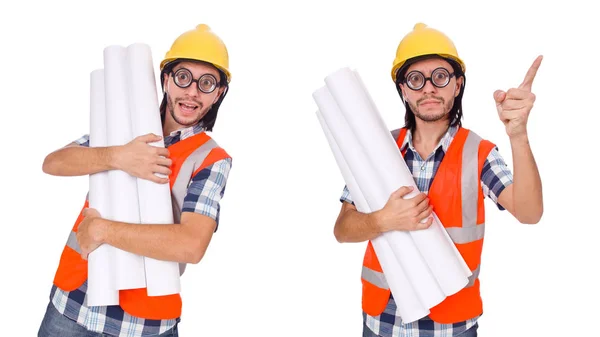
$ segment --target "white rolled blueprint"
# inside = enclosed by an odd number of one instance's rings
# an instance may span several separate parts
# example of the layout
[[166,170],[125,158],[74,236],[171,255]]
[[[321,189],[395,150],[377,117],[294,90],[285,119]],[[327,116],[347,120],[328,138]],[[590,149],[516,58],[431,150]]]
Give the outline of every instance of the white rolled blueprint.
[[[86,299],[88,306],[100,306],[117,305],[119,301],[119,293],[115,286],[114,253],[115,248],[107,244],[103,244],[88,255],[88,285]],[[104,87],[104,69],[96,69],[90,73],[90,122],[89,147],[103,147],[107,146],[106,117]],[[95,209],[104,217],[110,217],[110,204],[109,193],[108,172],[104,171],[89,175],[89,207]]]
[[[393,242],[402,247],[404,254],[396,255],[392,249],[392,244],[384,238],[390,234],[386,233],[371,241],[376,252],[390,288],[399,305],[399,309],[402,314],[403,320],[407,322],[412,318],[418,319],[428,314],[429,308],[441,302],[444,296],[438,288],[432,275],[414,243],[407,232],[400,232],[400,236]],[[368,157],[365,149],[354,135],[341,111],[326,87],[322,87],[314,93],[314,97],[319,107],[328,128],[344,160],[347,164],[350,177],[344,176],[346,184],[354,200],[354,194],[358,194],[360,200],[364,198],[368,206],[368,213],[382,208],[388,199],[383,192],[383,182],[373,171],[373,166]],[[344,165],[337,164],[340,168]]]
[[[151,51],[148,45],[139,43],[127,46],[128,62],[129,98],[132,126],[133,138],[150,133],[157,135],[162,135],[162,127]],[[137,178],[137,185],[140,221],[144,224],[172,224],[174,220],[172,206],[170,184],[160,184],[144,179]],[[180,281],[179,266],[178,262],[165,261],[144,257],[147,292],[149,296],[160,296],[180,293]],[[164,141],[162,140],[149,144],[158,147],[164,147]]]
[[[339,152],[350,169],[342,169],[342,164],[338,163],[352,196],[356,204],[356,195],[362,194],[368,205],[368,211],[376,211],[384,207],[391,193],[402,186],[413,186],[416,190],[404,198],[413,198],[418,192],[415,183],[389,131],[386,127],[364,85],[355,72],[347,68],[343,68],[325,78],[326,85],[315,92],[313,96]],[[438,219],[434,216],[434,222],[430,229],[410,232],[394,231],[385,233],[372,242],[391,290],[400,305],[399,309],[405,322],[416,320],[428,314],[430,308],[441,302],[444,298],[461,290],[467,283],[471,272]],[[343,171],[350,171],[352,178],[348,177]]]
[[[379,236],[371,241],[376,252],[387,282],[394,296],[400,314],[404,322],[412,322],[427,315],[430,311],[419,297],[417,291],[415,291],[404,270],[399,264],[388,242],[383,236]],[[321,112],[317,110],[317,115],[335,159],[354,201],[356,207],[359,212],[367,213],[371,213],[372,211],[355,178],[334,137],[329,129]],[[349,159],[355,162],[359,156]],[[331,109],[337,109],[333,105]]]
[[[107,46],[104,51],[105,94],[107,118],[108,146],[116,146],[125,145],[133,139],[131,116],[129,105],[127,71],[127,51],[124,46]],[[136,178],[120,170],[110,170],[108,172],[111,207],[110,220],[140,224],[139,204]],[[142,288],[146,287],[144,261],[142,257],[116,248],[115,252],[116,268],[116,286],[118,290]]]

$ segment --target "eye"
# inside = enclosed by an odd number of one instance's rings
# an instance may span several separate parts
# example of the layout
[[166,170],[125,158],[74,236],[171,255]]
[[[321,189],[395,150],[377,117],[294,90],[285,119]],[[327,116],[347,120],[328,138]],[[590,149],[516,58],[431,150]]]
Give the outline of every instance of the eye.
[[435,73],[432,74],[432,78],[435,83],[439,85],[443,85],[446,84],[449,78],[449,73],[444,69],[440,69],[433,72]]
[[178,85],[185,86],[189,85],[191,81],[191,76],[190,72],[186,69],[179,69],[175,74],[174,80]]
[[417,72],[412,72],[408,74],[406,80],[408,84],[412,87],[419,87],[423,84],[424,78],[424,77],[421,73]]
[[202,90],[207,91],[209,91],[213,89],[216,85],[216,80],[211,76],[203,76],[200,81],[200,85]]

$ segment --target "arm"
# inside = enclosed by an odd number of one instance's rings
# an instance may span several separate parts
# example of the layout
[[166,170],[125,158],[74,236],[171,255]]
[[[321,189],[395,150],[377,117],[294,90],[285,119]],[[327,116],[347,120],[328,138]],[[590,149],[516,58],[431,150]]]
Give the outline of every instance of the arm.
[[91,148],[76,142],[73,142],[64,147],[53,152],[47,155],[43,163],[42,169],[44,173],[57,176],[78,176],[90,174],[108,170],[116,169],[115,162],[115,147],[97,147]]
[[359,212],[354,205],[348,202],[344,201],[334,227],[334,235],[337,241],[341,243],[348,242],[361,242],[373,239],[382,233],[382,229],[380,223],[376,218],[375,213],[371,213],[367,214]]
[[51,153],[45,158],[42,169],[47,174],[58,176],[76,176],[87,175],[109,170],[122,170],[133,176],[153,181],[159,183],[167,183],[168,179],[158,177],[155,173],[169,175],[171,162],[168,157],[169,153],[166,148],[152,146],[147,143],[159,141],[162,137],[148,134],[136,138],[127,144],[121,146],[101,147],[89,147],[89,140],[87,135],[72,143]]
[[216,221],[208,216],[195,213],[186,212],[181,215],[181,223],[164,225],[131,224],[106,220],[98,217],[91,225],[98,227],[98,233],[97,241],[108,244],[115,247],[138,255],[150,257],[155,259],[185,263],[198,263],[204,255],[216,226]]
[[204,169],[194,176],[184,199],[181,220],[178,224],[155,225],[149,224],[133,224],[102,219],[94,209],[87,209],[84,214],[85,218],[79,226],[77,237],[84,257],[104,242],[115,247],[138,255],[145,256],[161,260],[173,261],[185,263],[197,263],[203,258],[212,237],[213,233],[217,229],[220,209],[219,203],[223,196],[227,179],[231,166],[231,159],[223,159]]
[[512,88],[505,92],[497,90],[494,94],[499,118],[504,124],[511,143],[514,165],[514,184],[506,188],[504,192],[500,195],[498,201],[521,222],[532,224],[539,222],[543,213],[542,183],[529,143],[527,128],[527,121],[536,98],[531,90],[533,81],[542,61],[542,56],[538,56],[528,71],[522,83],[518,88]]
[[[485,195],[495,202],[500,210],[508,210],[518,220],[522,223],[533,223],[537,222],[528,217],[535,208],[531,209],[525,209],[527,202],[522,201],[524,208],[517,204],[515,191],[520,190],[519,184],[521,180],[514,179],[513,174],[496,148],[494,148],[487,157],[482,170],[481,179],[483,191]],[[525,189],[524,195],[529,198],[528,193],[531,194],[533,191],[531,186]],[[519,173],[517,171],[515,178]]]
[[507,187],[504,192],[500,194],[498,201],[502,205],[519,221],[526,224],[535,224],[539,222],[542,216],[543,212],[542,184],[538,169],[526,135],[523,138],[511,139],[511,143],[513,159],[514,183]]
[[[405,200],[404,196],[412,192],[412,187],[405,186],[397,190],[391,194],[386,204],[382,209],[367,214],[359,212],[353,204],[347,188],[344,189],[344,193],[341,200],[343,202],[341,211],[336,221],[334,229],[334,234],[338,242],[360,242],[370,240],[380,235],[381,233],[392,230],[416,230],[428,228],[432,224],[433,220],[431,216],[432,208],[426,195],[422,193],[417,194],[416,196]],[[420,221],[427,219],[424,223]]]

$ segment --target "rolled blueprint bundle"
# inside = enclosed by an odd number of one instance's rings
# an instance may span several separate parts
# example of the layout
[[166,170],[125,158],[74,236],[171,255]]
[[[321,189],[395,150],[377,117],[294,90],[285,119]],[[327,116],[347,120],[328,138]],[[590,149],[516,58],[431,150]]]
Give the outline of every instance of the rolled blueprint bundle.
[[[104,51],[105,93],[107,117],[108,146],[116,146],[125,145],[133,139],[131,116],[128,95],[129,89],[127,75],[127,50],[121,46],[108,46]],[[110,188],[109,192],[111,204],[111,214],[107,219],[117,221],[132,223],[140,223],[139,204],[136,178],[121,170],[109,170],[108,175]],[[118,290],[142,288],[146,286],[145,278],[144,261],[143,257],[118,249],[115,251],[116,277],[116,286]]]
[[[349,69],[345,68],[327,77],[325,81],[336,101],[343,111],[348,111],[345,115],[352,130],[368,150],[367,153],[372,163],[379,163],[374,166],[376,175],[382,178],[384,182],[385,193],[386,197],[402,186],[414,186],[414,191],[406,197],[411,199],[419,192],[412,176],[402,157],[396,144],[380,115],[377,111],[370,97],[357,73]],[[434,218],[434,224],[426,230],[414,231],[409,233],[438,280],[443,280],[440,284],[444,293],[449,294],[455,293],[466,285],[469,281],[458,270],[462,269],[470,275],[470,270],[466,264],[439,220]],[[447,270],[455,269],[457,273],[448,273]],[[389,235],[396,236],[402,233],[393,232]],[[351,97],[351,99],[345,99],[341,97]]]
[[[128,57],[128,65],[130,84],[130,95],[129,99],[132,122],[133,137],[153,133],[157,135],[162,135],[162,128],[151,51],[148,45],[142,44],[133,44],[127,47]],[[173,215],[171,193],[169,184],[160,184],[147,180],[138,178],[137,183],[139,202],[139,211],[141,223],[148,224],[172,224],[174,220]],[[144,257],[147,289],[148,296],[159,296],[180,293],[179,263]],[[149,145],[164,147],[163,139]]]
[[[325,123],[324,132],[331,135],[330,146],[336,157],[341,158],[336,160],[357,207],[365,201],[367,205],[359,206],[366,212],[376,211],[384,207],[391,193],[402,186],[415,186],[415,192],[406,198],[414,197],[418,192],[413,179],[389,131],[386,127],[358,74],[345,67],[325,78],[326,86],[319,89],[313,95]],[[399,305],[399,310],[405,322],[414,321],[427,315],[430,308],[440,303],[444,298],[461,290],[467,283],[471,272],[438,219],[434,217],[434,224],[427,230],[409,232],[395,231],[385,233],[372,241],[389,286]]]
[[[419,294],[426,294],[427,289],[419,291],[413,291],[413,287],[403,268],[398,266],[398,261],[395,257],[391,247],[387,240],[383,236],[379,236],[371,241],[376,252],[388,284],[393,294],[400,314],[404,322],[411,322],[426,316],[429,312],[426,300],[419,298]],[[327,124],[321,112],[317,110],[317,115],[328,142],[333,153],[337,164],[340,170],[354,201],[356,207],[359,212],[368,213],[372,211],[343,154]],[[341,117],[341,113],[336,106],[330,105],[331,111],[327,111],[336,115],[335,117]],[[431,303],[437,302],[441,296],[438,290],[436,293],[431,295]],[[356,165],[356,160],[360,160],[360,156],[348,156],[352,163]],[[327,92],[318,93],[324,95],[323,99],[326,100]],[[340,123],[344,124],[345,120],[336,118]],[[343,125],[337,125],[342,127],[336,129],[336,131],[343,130]],[[322,101],[322,105],[327,105],[326,101]],[[419,264],[409,264],[409,267],[415,265]],[[343,135],[337,135],[344,139]],[[431,288],[437,291],[436,287]],[[360,169],[355,172],[361,172]]]
[[[119,294],[115,284],[114,255],[115,248],[107,244],[103,244],[88,255],[88,279],[87,302],[88,306],[100,306],[117,305],[119,301]],[[97,69],[92,72],[90,76],[90,124],[89,147],[107,147],[106,117],[104,87],[104,69]],[[89,207],[97,210],[104,217],[110,217],[110,207],[108,173],[104,171],[89,175]]]
[[[121,46],[110,46],[104,49],[104,69],[99,69],[92,72],[91,93],[91,115],[90,146],[117,146],[126,144],[138,136],[150,133],[162,135],[162,131],[154,71],[150,48],[144,44],[132,44],[126,48]],[[109,305],[117,305],[119,301],[118,290],[145,288],[149,296],[161,296],[180,293],[179,263],[141,257],[107,245],[103,245],[90,255],[88,266],[89,277],[87,302],[88,306]],[[138,179],[120,170],[112,170],[90,176],[90,207],[97,208],[102,216],[110,220],[134,223],[156,224],[156,225],[173,223],[171,192],[169,184],[159,184],[143,179]],[[150,145],[164,147],[162,140]]]

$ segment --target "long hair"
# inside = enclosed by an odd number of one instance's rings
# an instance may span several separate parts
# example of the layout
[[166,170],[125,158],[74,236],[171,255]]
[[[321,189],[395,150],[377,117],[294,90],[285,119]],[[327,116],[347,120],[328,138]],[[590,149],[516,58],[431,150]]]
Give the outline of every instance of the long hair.
[[[443,59],[450,63],[454,71],[456,79],[463,77],[463,82],[457,97],[455,97],[453,105],[449,113],[449,126],[461,126],[463,114],[462,105],[462,98],[464,93],[466,82],[466,77],[460,65],[455,61],[449,58],[445,58]],[[422,56],[416,57],[409,60],[398,70],[396,78],[396,88],[405,106],[405,123],[404,127],[414,132],[416,125],[416,118],[407,101],[403,98],[401,89],[399,85],[404,81],[404,77],[409,66],[412,64],[422,60],[440,56],[436,55],[424,55]]]
[[[217,69],[220,78],[219,85],[225,88],[217,101],[211,107],[199,122],[202,122],[203,127],[208,131],[212,131],[217,118],[219,108],[223,100],[227,93],[229,88],[226,75],[223,71],[215,67]],[[170,73],[173,68],[180,62],[186,61],[206,64],[213,67],[211,63],[188,59],[178,59],[167,64],[163,69],[160,75],[161,82],[161,86],[163,93],[163,98],[159,108],[161,119],[161,123],[164,123],[166,117],[167,101],[168,100],[166,91],[164,89],[164,74]]]

